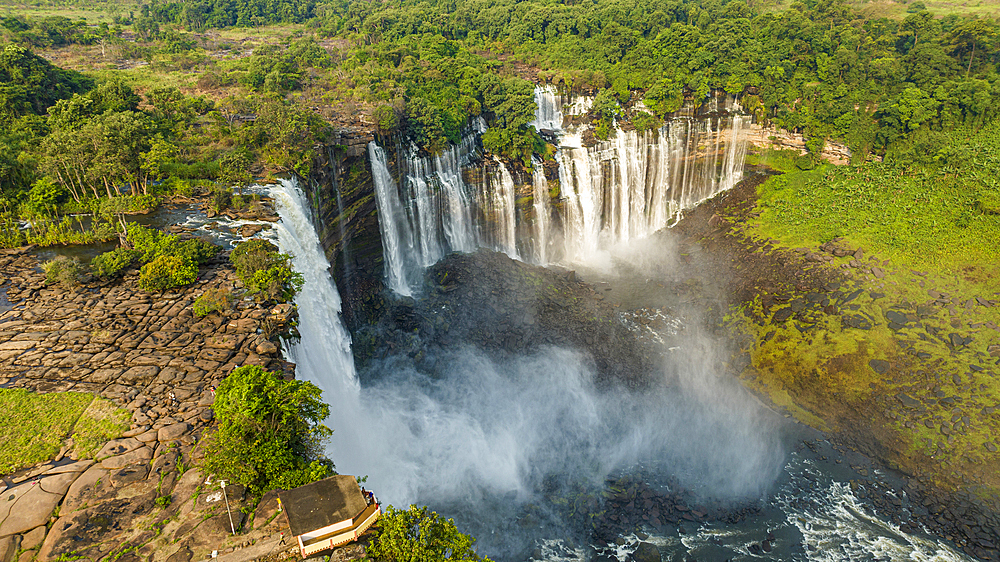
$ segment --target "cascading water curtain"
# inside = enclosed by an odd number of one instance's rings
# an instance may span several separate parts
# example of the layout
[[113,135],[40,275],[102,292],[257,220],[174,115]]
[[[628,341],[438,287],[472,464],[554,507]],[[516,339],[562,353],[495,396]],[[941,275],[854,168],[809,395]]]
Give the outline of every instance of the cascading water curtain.
[[[385,251],[386,277],[390,288],[403,295],[412,294],[423,270],[451,251],[468,252],[482,246],[544,264],[556,261],[582,261],[612,244],[647,236],[677,220],[682,212],[721,191],[730,189],[741,179],[747,144],[745,128],[750,118],[739,114],[739,105],[733,100],[709,100],[710,117],[696,117],[693,110],[670,120],[658,130],[640,132],[616,127],[613,138],[584,148],[581,129],[562,130],[564,111],[571,115],[585,109],[591,100],[584,97],[563,99],[551,85],[537,88],[534,126],[552,131],[556,135],[559,182],[558,205],[552,200],[541,162],[536,162],[532,176],[533,212],[526,213],[535,223],[519,227],[515,178],[500,159],[484,165],[477,136],[486,130],[481,119],[474,120],[460,142],[433,156],[420,156],[415,147],[397,151],[400,173],[398,185],[389,171],[384,150],[373,143],[369,146]],[[464,171],[478,179],[470,183]]]

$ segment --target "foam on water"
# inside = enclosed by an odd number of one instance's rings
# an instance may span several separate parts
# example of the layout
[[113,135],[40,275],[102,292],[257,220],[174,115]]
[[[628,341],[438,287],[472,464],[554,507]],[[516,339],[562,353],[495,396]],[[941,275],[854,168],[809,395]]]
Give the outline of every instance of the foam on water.
[[789,509],[786,504],[792,496],[787,495],[779,499],[779,503],[785,503],[789,523],[798,529],[807,548],[807,559],[818,562],[876,559],[897,562],[913,561],[922,562],[953,562],[971,560],[942,542],[909,534],[894,525],[879,518],[851,492],[850,486],[843,482],[832,482],[827,486],[821,488],[809,495],[814,508],[807,510]]

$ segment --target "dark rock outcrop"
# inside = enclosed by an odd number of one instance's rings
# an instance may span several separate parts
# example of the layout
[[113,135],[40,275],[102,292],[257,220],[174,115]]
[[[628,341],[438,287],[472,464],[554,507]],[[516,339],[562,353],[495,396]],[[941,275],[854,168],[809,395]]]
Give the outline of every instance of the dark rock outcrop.
[[374,140],[370,133],[341,131],[333,144],[317,151],[318,156],[313,163],[313,173],[305,185],[313,205],[315,225],[342,298],[344,320],[352,332],[362,325],[372,322],[382,308],[381,301],[384,289],[383,258],[378,213],[371,169],[366,150],[367,144]]
[[355,332],[354,349],[362,368],[367,361],[393,354],[408,354],[422,367],[422,359],[428,354],[470,344],[495,356],[530,353],[547,345],[570,347],[588,352],[593,359],[599,378],[638,385],[650,371],[650,356],[620,319],[615,306],[604,301],[592,286],[577,279],[576,274],[522,263],[497,252],[480,250],[471,254],[452,253],[427,270],[423,294],[415,298],[397,298],[387,302],[385,313],[377,325],[367,327]]

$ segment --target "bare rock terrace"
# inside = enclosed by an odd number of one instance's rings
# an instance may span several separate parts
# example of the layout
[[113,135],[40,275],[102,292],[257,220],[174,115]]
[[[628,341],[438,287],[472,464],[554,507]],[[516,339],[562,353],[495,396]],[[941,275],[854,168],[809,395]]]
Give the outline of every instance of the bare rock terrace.
[[[201,457],[200,438],[213,420],[214,387],[236,367],[250,364],[291,373],[295,366],[280,359],[279,346],[270,338],[285,329],[296,313],[293,305],[262,306],[248,299],[236,301],[229,311],[198,318],[192,311],[193,300],[210,288],[238,289],[239,283],[230,265],[220,257],[203,268],[197,283],[155,296],[136,289],[135,274],[116,283],[89,283],[70,289],[47,286],[36,258],[23,250],[0,253],[0,385],[44,392],[80,391],[100,395],[127,409],[132,415],[131,427],[122,437],[107,443],[93,459],[74,459],[70,441],[53,461],[0,478],[0,562],[61,559],[184,562],[209,558],[214,550],[231,562],[284,554],[292,541],[282,541],[284,518],[278,517],[276,496],[266,495],[253,510],[241,487],[229,485],[224,498],[221,487],[194,467]],[[228,499],[233,522],[224,504]]]

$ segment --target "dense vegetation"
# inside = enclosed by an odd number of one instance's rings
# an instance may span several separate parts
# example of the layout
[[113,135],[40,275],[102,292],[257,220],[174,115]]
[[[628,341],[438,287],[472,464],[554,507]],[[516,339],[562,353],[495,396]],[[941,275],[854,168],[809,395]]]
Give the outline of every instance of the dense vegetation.
[[258,366],[244,366],[234,370],[218,387],[213,408],[218,421],[217,430],[209,439],[204,464],[206,471],[228,481],[245,486],[255,497],[274,488],[290,489],[333,474],[333,464],[322,455],[324,442],[332,432],[321,423],[329,414],[329,407],[320,400],[321,390],[308,381],[285,380],[277,373],[269,372]]
[[452,561],[489,562],[489,558],[481,557],[474,550],[475,538],[459,532],[453,520],[441,518],[438,514],[425,507],[411,506],[407,509],[398,509],[388,505],[374,532],[374,540],[366,550],[365,560],[376,562],[439,562]]
[[[995,117],[1000,85],[995,69],[997,24],[989,19],[935,18],[924,10],[902,20],[864,18],[834,0],[801,2],[784,11],[760,11],[743,2],[655,0],[651,2],[614,1],[573,4],[549,1],[481,0],[433,3],[409,1],[385,3],[352,2],[324,18],[319,32],[337,36],[365,38],[348,62],[359,89],[373,86],[372,73],[385,86],[370,91],[373,99],[419,98],[423,76],[446,76],[463,95],[464,75],[478,69],[462,60],[462,53],[488,51],[506,53],[543,69],[539,76],[571,89],[602,89],[595,104],[595,117],[621,116],[623,108],[640,101],[660,119],[679,108],[687,99],[698,105],[713,88],[740,95],[744,108],[779,127],[802,130],[820,145],[826,136],[845,141],[858,153],[891,151],[903,139],[960,124],[978,128]],[[416,68],[420,77],[410,78]]]
[[[110,239],[114,234],[114,214],[147,212],[158,205],[160,196],[191,193],[206,188],[200,180],[217,180],[241,188],[250,182],[250,168],[256,161],[271,171],[292,170],[307,174],[314,145],[324,137],[327,127],[316,115],[274,95],[251,95],[219,104],[203,96],[187,96],[175,87],[154,88],[140,95],[118,75],[97,80],[58,68],[21,45],[7,44],[0,53],[0,193],[0,245],[76,243]],[[81,219],[62,218],[63,213],[86,213],[94,216],[86,227]],[[239,115],[251,116],[253,120],[239,120]],[[26,220],[29,228],[17,224]]]
[[[738,95],[745,110],[774,125],[803,132],[814,155],[828,138],[848,143],[860,163],[870,151],[901,163],[932,156],[943,146],[941,131],[963,126],[975,132],[997,117],[1000,84],[996,70],[998,27],[994,20],[934,15],[917,7],[903,19],[866,18],[837,0],[809,0],[778,11],[738,0],[658,0],[642,3],[626,0],[579,3],[496,0],[293,3],[284,1],[235,4],[226,0],[150,3],[126,17],[116,14],[114,26],[91,26],[66,18],[7,17],[0,22],[6,41],[0,67],[0,206],[4,213],[2,243],[83,241],[56,217],[62,212],[137,212],[156,206],[153,197],[202,189],[199,179],[241,186],[249,182],[250,172],[308,171],[316,143],[328,138],[330,127],[322,118],[346,122],[359,116],[381,135],[410,141],[433,153],[456,141],[475,118],[483,117],[490,129],[482,138],[486,150],[529,167],[532,153],[545,154],[545,145],[529,123],[534,112],[531,77],[597,95],[592,112],[598,136],[612,135],[611,120],[632,119],[638,127],[651,127],[686,103],[699,105],[714,88]],[[103,72],[89,77],[54,66],[28,49],[100,43],[100,58],[144,59],[152,75],[189,74],[204,94],[190,95],[174,83],[136,81],[129,72]],[[199,33],[211,28],[261,26],[272,23],[299,23],[301,30],[280,42],[258,45],[248,56],[231,43],[210,41]],[[12,227],[14,218],[31,221],[29,232]]]

